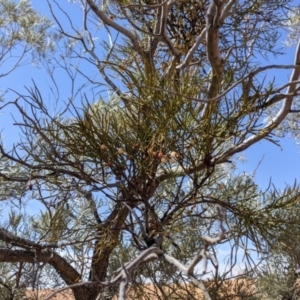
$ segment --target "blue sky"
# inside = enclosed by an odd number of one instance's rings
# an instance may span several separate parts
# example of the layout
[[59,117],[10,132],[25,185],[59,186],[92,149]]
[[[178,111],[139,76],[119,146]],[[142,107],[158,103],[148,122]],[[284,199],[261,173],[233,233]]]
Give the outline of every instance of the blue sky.
[[280,141],[282,149],[267,141],[263,141],[256,144],[244,152],[247,161],[243,164],[239,164],[239,170],[249,172],[256,170],[255,175],[256,173],[255,179],[261,188],[267,188],[271,179],[275,187],[280,189],[284,188],[286,184],[291,185],[297,180],[299,180],[300,158],[299,148],[293,138],[285,138]]

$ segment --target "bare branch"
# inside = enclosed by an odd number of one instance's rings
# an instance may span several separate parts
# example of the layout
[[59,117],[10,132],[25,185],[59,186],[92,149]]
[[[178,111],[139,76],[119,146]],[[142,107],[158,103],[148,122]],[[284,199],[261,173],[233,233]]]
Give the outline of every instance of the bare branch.
[[21,250],[3,249],[0,248],[0,262],[20,262],[35,263],[35,260],[38,259],[38,261],[48,263],[53,266],[56,270],[61,276],[67,284],[73,284],[77,282],[81,279],[81,275],[63,258],[56,253],[47,249],[40,251]]
[[37,249],[54,248],[58,248],[58,245],[56,244],[40,243],[36,243],[28,239],[22,238],[15,235],[11,233],[7,230],[3,228],[0,228],[0,240],[13,245],[27,249],[33,249],[33,248]]
[[167,254],[164,254],[163,257],[165,260],[174,265],[186,275],[192,280],[194,284],[196,284],[203,293],[206,300],[212,300],[205,286],[202,281],[197,280],[194,275],[189,274],[186,267],[173,257]]
[[144,53],[141,48],[135,35],[134,34],[123,27],[116,23],[105,15],[105,13],[101,10],[100,10],[93,0],[87,0],[87,2],[90,7],[95,14],[101,19],[103,23],[113,28],[131,40],[132,43],[134,48],[137,52],[141,54],[142,57],[145,57]]
[[291,111],[292,102],[294,98],[293,93],[295,92],[299,78],[300,68],[297,66],[300,65],[300,41],[299,41],[296,52],[295,57],[295,67],[290,79],[290,84],[287,90],[288,95],[283,102],[282,106],[280,110],[277,114],[259,133],[248,138],[239,145],[235,146],[224,154],[221,159],[231,156],[236,153],[240,152],[246,149],[258,141],[262,139],[268,135],[272,130],[278,126]]
[[121,271],[122,278],[119,285],[119,295],[118,299],[121,300],[125,300],[126,298],[126,290],[127,290],[129,275],[123,265],[122,267],[122,273]]

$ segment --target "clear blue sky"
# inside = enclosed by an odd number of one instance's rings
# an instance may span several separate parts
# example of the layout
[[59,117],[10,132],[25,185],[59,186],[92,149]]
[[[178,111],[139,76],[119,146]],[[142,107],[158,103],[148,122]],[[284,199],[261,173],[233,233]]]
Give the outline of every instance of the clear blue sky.
[[[293,139],[289,137],[281,140],[282,149],[267,141],[263,141],[253,146],[243,153],[247,159],[247,161],[238,165],[240,171],[251,172],[256,169],[256,182],[263,188],[267,187],[271,177],[274,184],[279,188],[283,188],[286,184],[293,184],[295,180],[299,180],[300,160],[300,155],[299,148]],[[7,87],[13,87],[18,91],[25,91],[25,86],[29,87],[32,86],[32,79],[36,82],[38,86],[47,91],[50,81],[43,69],[36,68],[31,65],[27,65],[18,69],[7,77],[0,79],[0,90],[6,90]],[[18,131],[16,127],[11,126],[12,120],[10,114],[15,112],[10,109],[5,109],[0,117],[0,129],[4,128],[3,135],[5,139],[4,141],[6,145],[10,145],[18,140]],[[287,48],[287,54],[283,56],[279,56],[273,60],[271,56],[269,61],[262,64],[292,64],[294,60],[294,48]],[[32,3],[35,8],[43,13],[48,14],[48,6],[46,0],[33,0]],[[281,82],[286,82],[289,76],[290,71],[286,72],[278,70],[278,74],[274,74],[278,80],[279,77]],[[72,12],[72,16],[76,15],[76,11],[71,10],[72,4],[67,2],[67,0],[60,1],[63,5],[68,5]],[[16,98],[12,93],[8,93],[5,99],[10,101]],[[46,101],[51,101],[51,95],[46,92],[45,97]],[[63,90],[62,88],[62,97],[64,97]],[[62,83],[63,85],[63,78],[61,78]],[[282,41],[285,39],[282,36]]]

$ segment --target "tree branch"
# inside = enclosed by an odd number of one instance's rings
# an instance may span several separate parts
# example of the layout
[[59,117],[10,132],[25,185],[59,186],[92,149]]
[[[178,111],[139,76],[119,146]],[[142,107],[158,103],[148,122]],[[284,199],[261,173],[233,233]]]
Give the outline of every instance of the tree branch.
[[185,266],[176,259],[173,257],[167,254],[165,254],[163,255],[163,259],[164,259],[175,266],[180,270],[193,281],[194,285],[195,283],[203,293],[206,300],[212,300],[204,284],[200,281],[193,275],[190,274],[186,271],[188,270],[186,266]]
[[45,263],[49,263],[55,269],[65,282],[69,285],[73,284],[77,282],[81,279],[81,275],[64,259],[56,253],[47,249],[44,249],[40,251],[32,250],[22,250],[4,249],[0,248],[0,262],[13,262],[11,263],[17,262],[30,263],[34,264],[37,261]]
[[135,50],[143,57],[145,57],[145,53],[144,52],[141,48],[135,35],[131,32],[122,26],[118,24],[106,16],[104,12],[98,8],[98,7],[93,0],[86,0],[88,4],[92,10],[100,19],[104,24],[106,24],[130,39]]
[[265,137],[284,120],[286,116],[290,113],[292,104],[294,98],[293,93],[295,92],[300,73],[300,68],[298,67],[300,64],[300,40],[299,40],[296,51],[295,56],[295,67],[290,78],[290,84],[287,90],[287,95],[283,103],[281,108],[275,117],[262,129],[261,129],[259,133],[248,138],[238,145],[233,147],[229,150],[224,153],[218,160],[223,160],[250,147],[252,145]]

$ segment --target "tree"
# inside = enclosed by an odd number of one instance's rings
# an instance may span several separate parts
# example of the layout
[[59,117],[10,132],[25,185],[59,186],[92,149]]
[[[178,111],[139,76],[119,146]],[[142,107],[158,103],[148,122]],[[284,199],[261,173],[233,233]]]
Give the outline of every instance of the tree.
[[[277,213],[282,215],[282,217],[286,219],[288,223],[288,230],[284,232],[279,231],[274,233],[273,240],[273,246],[266,250],[264,254],[266,258],[263,266],[260,272],[260,290],[267,295],[265,299],[282,299],[286,300],[299,299],[300,294],[299,285],[300,257],[299,244],[293,238],[298,235],[299,227],[299,203],[297,203],[289,210],[283,209],[278,211]],[[280,192],[275,191],[279,196]]]
[[[17,68],[30,63],[36,64],[39,58],[46,57],[47,53],[53,49],[53,44],[48,40],[52,37],[54,42],[55,36],[50,32],[51,22],[35,11],[27,0],[20,1],[18,4],[12,1],[4,0],[0,0],[0,68],[1,66],[0,78],[2,79],[14,72]],[[20,275],[21,265],[7,263],[0,266],[0,299],[15,299],[22,296],[26,285],[23,281],[27,274],[23,274],[21,280]],[[12,197],[16,199],[22,196],[25,187],[20,183],[16,181],[5,181],[5,174],[10,174],[10,176],[25,176],[27,173],[22,173],[15,164],[2,157],[1,160],[0,201],[4,201]],[[13,210],[10,214],[10,228],[15,230],[18,226],[20,220]],[[0,102],[2,102],[7,91],[3,89],[3,84],[1,84],[1,89]],[[1,218],[7,205],[2,203],[0,206]]]
[[[102,299],[118,294],[120,299],[125,299],[127,290],[141,297],[145,290],[145,278],[153,283],[156,290],[156,298],[169,299],[187,295],[192,299],[199,297],[191,292],[191,284],[201,290],[205,299],[225,299],[219,292],[228,281],[238,260],[238,253],[243,249],[246,262],[243,275],[253,276],[259,262],[253,260],[253,253],[262,254],[266,248],[270,249],[276,233],[287,234],[289,222],[281,212],[288,213],[299,200],[299,186],[284,190],[280,196],[272,190],[261,191],[251,174],[235,174],[235,164],[238,154],[263,139],[278,143],[275,133],[279,126],[288,126],[286,121],[289,116],[299,114],[297,109],[300,51],[298,46],[294,65],[265,65],[265,60],[270,54],[279,55],[283,49],[277,49],[282,25],[286,22],[290,1],[191,1],[73,1],[72,7],[80,8],[83,18],[82,25],[62,3],[48,0],[49,8],[62,38],[52,59],[44,62],[53,81],[53,97],[60,101],[56,110],[46,104],[44,91],[34,84],[25,95],[15,88],[17,99],[8,103],[19,111],[20,117],[16,122],[22,133],[22,138],[9,150],[1,146],[1,163],[8,162],[22,172],[21,176],[14,176],[10,168],[0,174],[3,182],[27,185],[27,191],[16,200],[13,194],[5,196],[7,201],[22,207],[28,202],[38,203],[39,212],[22,214],[19,210],[15,215],[21,225],[15,230],[11,216],[0,229],[0,236],[3,246],[0,250],[0,261],[19,264],[30,269],[34,277],[33,287],[59,286],[62,281],[71,288],[76,299]],[[225,244],[230,248],[227,266],[223,271],[218,262],[218,248]],[[278,82],[269,72],[286,70],[292,71],[289,82]],[[202,279],[203,274],[210,274],[213,284],[208,284]],[[40,278],[46,275],[53,279],[43,284]],[[250,292],[247,299],[254,299],[255,290]],[[70,95],[64,96],[66,87],[70,87]],[[56,73],[59,68],[65,71],[64,75]],[[202,270],[197,266],[203,261]]]
[[0,63],[1,69],[0,78],[8,75],[15,70],[18,66],[30,63],[31,62],[37,63],[39,57],[44,56],[48,50],[53,49],[53,45],[49,38],[54,38],[54,36],[50,34],[49,28],[51,27],[52,23],[35,11],[27,0],[22,0],[18,4],[13,1],[3,0],[0,3],[0,11],[1,15],[0,20],[0,33],[1,37],[0,42]]

